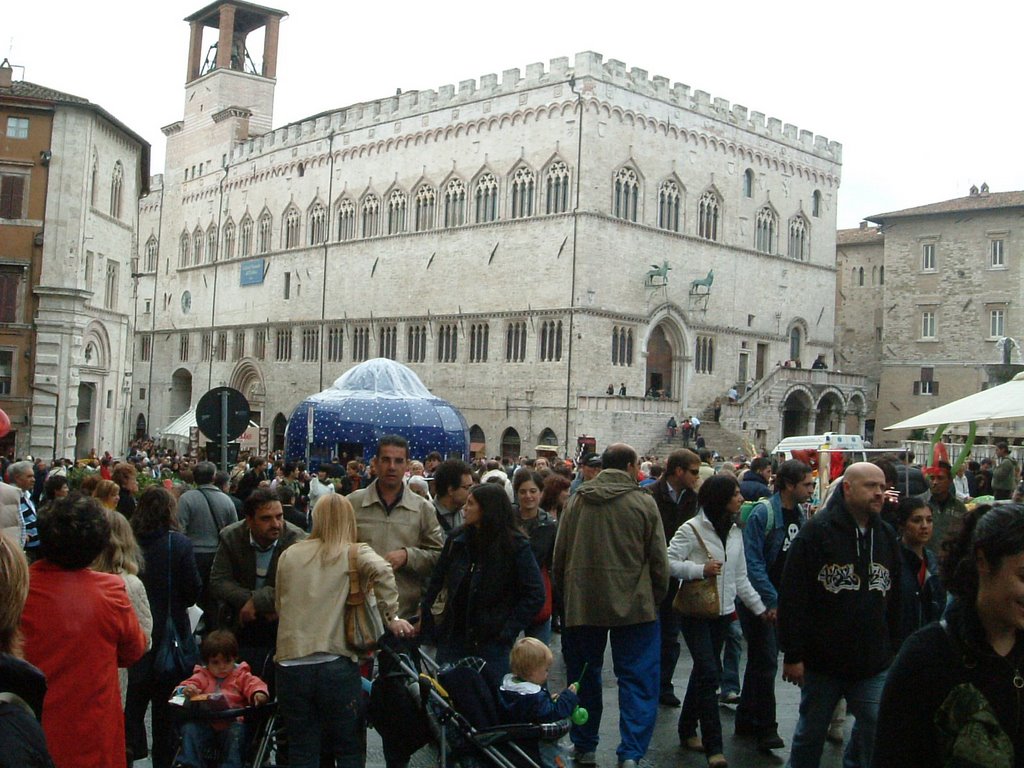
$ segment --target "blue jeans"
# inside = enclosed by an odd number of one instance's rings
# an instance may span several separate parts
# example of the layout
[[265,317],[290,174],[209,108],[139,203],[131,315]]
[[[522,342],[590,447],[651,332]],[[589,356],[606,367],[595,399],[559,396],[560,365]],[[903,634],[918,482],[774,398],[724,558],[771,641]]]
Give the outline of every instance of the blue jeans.
[[729,623],[726,635],[724,649],[723,668],[720,688],[723,695],[731,693],[739,694],[741,689],[740,684],[739,667],[742,656],[742,644],[743,634],[739,620],[734,620]]
[[799,715],[787,768],[815,768],[819,766],[824,743],[833,712],[840,698],[846,697],[848,710],[856,719],[843,759],[844,768],[866,768],[871,765],[879,705],[886,677],[884,671],[872,677],[859,680],[844,679],[821,674],[805,668],[804,683],[801,693]]
[[202,768],[206,765],[204,756],[215,743],[220,755],[219,768],[242,768],[241,745],[244,733],[244,725],[239,722],[232,722],[224,730],[215,730],[211,723],[190,721],[181,726],[182,751],[179,757],[179,763],[196,768]]
[[735,723],[738,731],[745,729],[759,735],[766,735],[777,731],[775,685],[778,668],[778,643],[776,627],[759,618],[743,605],[738,605],[738,611],[744,634],[747,640],[747,662],[743,682],[741,698],[736,712]]
[[546,645],[550,645],[552,621],[550,617],[544,621],[530,625],[524,630],[524,636],[534,638],[539,640]]
[[660,663],[659,621],[615,627],[584,626],[568,627],[563,630],[562,647],[568,680],[574,682],[580,679],[585,664],[587,673],[582,677],[578,703],[589,711],[587,724],[571,726],[570,738],[578,752],[593,752],[597,748],[603,708],[601,674],[605,650],[610,634],[614,674],[618,681],[620,743],[616,751],[619,762],[629,759],[639,760],[645,755],[653,734],[657,714]]
[[721,616],[716,619],[700,619],[683,616],[680,620],[683,636],[692,658],[693,664],[678,724],[680,741],[696,735],[699,722],[702,739],[708,755],[723,753],[722,730],[716,693],[721,681],[721,658],[723,646],[732,621],[729,616]]
[[363,757],[363,746],[360,730],[363,726],[360,711],[361,684],[358,664],[343,657],[333,661],[305,665],[276,667],[279,709],[288,733],[290,768],[319,768],[322,739],[324,753],[333,756],[337,768],[361,768]]

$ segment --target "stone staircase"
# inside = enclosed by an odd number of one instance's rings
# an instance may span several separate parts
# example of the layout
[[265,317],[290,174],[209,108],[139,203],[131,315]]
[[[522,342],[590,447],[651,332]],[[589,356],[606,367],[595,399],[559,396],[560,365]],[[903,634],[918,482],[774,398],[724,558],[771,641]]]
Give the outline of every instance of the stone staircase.
[[[704,439],[707,448],[727,458],[740,454],[749,455],[750,450],[747,440],[741,435],[728,429],[724,425],[713,422],[713,410],[709,407],[705,413],[700,414],[701,422],[700,432]],[[675,438],[668,437],[667,432],[660,439],[648,452],[652,456],[663,458],[673,451],[681,448],[688,447],[692,450],[696,450],[696,443],[691,438],[689,446],[685,445],[678,431]]]

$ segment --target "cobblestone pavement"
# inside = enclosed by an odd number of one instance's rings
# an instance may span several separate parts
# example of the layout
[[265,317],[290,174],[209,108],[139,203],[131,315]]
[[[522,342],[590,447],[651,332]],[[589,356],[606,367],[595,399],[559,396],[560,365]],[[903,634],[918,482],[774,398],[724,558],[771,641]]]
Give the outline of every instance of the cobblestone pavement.
[[[796,724],[799,696],[798,688],[781,681],[781,676],[776,685],[778,708],[779,732],[788,746],[769,755],[758,753],[752,741],[733,737],[734,707],[719,707],[725,739],[724,751],[732,768],[743,768],[783,766],[789,754],[788,747]],[[706,765],[705,756],[680,749],[676,729],[679,710],[660,706],[654,737],[647,756],[640,766],[663,768],[700,768]],[[601,742],[598,751],[598,768],[614,768],[617,764],[615,750],[618,743],[618,712],[616,687],[609,648],[604,664],[604,710],[600,731]],[[565,687],[565,674],[561,659],[560,636],[556,633],[551,640],[555,657],[550,684],[553,691]],[[386,768],[380,741],[375,731],[369,730],[366,768]],[[684,644],[674,679],[677,694],[683,696],[691,667],[689,657]],[[820,768],[839,768],[842,764],[842,748],[836,745],[826,744]],[[437,765],[437,758],[429,747],[414,755],[410,768],[426,768]],[[135,762],[136,768],[152,768],[149,760]],[[849,737],[850,719],[846,729]]]

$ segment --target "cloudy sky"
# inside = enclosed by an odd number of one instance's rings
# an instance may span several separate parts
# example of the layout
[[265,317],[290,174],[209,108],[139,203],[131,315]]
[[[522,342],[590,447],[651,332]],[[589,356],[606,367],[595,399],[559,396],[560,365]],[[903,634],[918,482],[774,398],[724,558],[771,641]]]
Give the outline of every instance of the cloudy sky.
[[[796,125],[844,144],[838,225],[851,228],[868,215],[965,195],[970,185],[987,182],[993,191],[1024,190],[1021,132],[1024,103],[1019,94],[1019,36],[1024,20],[1024,3],[981,0],[968,4],[867,0],[856,4],[804,0],[647,3],[601,2],[582,3],[469,1],[342,3],[284,0],[279,7],[290,14],[282,26],[274,123],[280,125],[326,110],[395,94],[395,90],[431,89],[502,70],[591,50]],[[19,67],[14,76],[88,98],[107,109],[153,144],[153,173],[163,170],[164,140],[159,128],[181,118],[189,33],[183,18],[202,7],[202,2],[102,0],[93,4],[38,0],[7,4],[0,33],[0,54]]]

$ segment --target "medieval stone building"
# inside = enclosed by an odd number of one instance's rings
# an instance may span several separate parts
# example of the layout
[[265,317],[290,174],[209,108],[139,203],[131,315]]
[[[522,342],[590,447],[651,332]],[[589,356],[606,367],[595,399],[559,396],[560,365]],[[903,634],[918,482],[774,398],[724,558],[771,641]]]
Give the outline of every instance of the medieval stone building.
[[[140,209],[139,313],[134,410],[140,429],[155,433],[216,385],[241,389],[279,448],[293,406],[360,361],[380,355],[408,364],[433,392],[457,405],[471,424],[474,447],[489,454],[527,452],[536,442],[571,446],[579,434],[633,441],[643,450],[661,433],[667,416],[700,412],[730,389],[771,380],[725,416],[763,444],[789,427],[838,426],[863,419],[863,379],[792,382],[781,361],[832,358],[836,201],[840,181],[841,145],[756,112],[590,52],[425,91],[411,91],[330,111],[272,130],[279,21],[285,13],[241,2],[219,2],[193,14],[183,118],[165,127],[167,164]],[[246,36],[263,28],[263,59],[245,48]],[[204,34],[217,45],[204,59]]]

